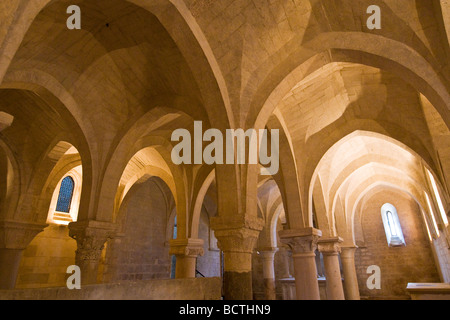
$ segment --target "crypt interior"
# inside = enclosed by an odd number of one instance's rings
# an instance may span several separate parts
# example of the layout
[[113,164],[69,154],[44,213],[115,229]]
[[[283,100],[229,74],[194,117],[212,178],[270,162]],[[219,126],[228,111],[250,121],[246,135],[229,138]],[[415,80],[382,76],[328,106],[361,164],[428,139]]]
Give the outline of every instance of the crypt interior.
[[[232,300],[406,300],[450,295],[450,1],[444,0],[8,0],[0,2],[0,299],[107,298],[117,299]],[[178,142],[172,140],[172,132],[181,128],[193,134],[195,121],[201,121],[204,129],[279,130],[277,174],[263,175],[265,164],[174,164],[171,154]],[[82,289],[70,291],[66,286],[72,264],[80,268]],[[69,29],[67,8],[74,4],[81,9],[81,29]],[[381,29],[368,29],[368,6],[380,7]]]

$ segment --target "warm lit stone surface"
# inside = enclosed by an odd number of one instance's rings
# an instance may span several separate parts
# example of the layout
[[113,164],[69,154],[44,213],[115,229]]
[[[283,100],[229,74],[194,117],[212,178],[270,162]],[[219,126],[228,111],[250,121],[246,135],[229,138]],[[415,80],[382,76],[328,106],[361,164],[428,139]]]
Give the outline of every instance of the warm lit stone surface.
[[[221,278],[205,278],[203,279],[156,280],[150,280],[117,284],[93,285],[84,286],[81,290],[69,290],[66,288],[28,289],[18,290],[0,291],[0,300],[219,300],[221,297]],[[191,289],[195,286],[195,290]]]
[[[81,265],[83,283],[131,282],[157,279],[222,276],[225,299],[281,298],[280,280],[294,276],[297,299],[408,299],[407,282],[450,282],[450,192],[450,102],[449,1],[419,0],[376,1],[382,13],[381,30],[367,28],[367,8],[375,3],[370,0],[273,0],[269,1],[227,0],[9,0],[0,2],[0,288],[36,288],[64,284],[64,270],[72,263]],[[279,144],[273,153],[279,156],[278,173],[264,177],[259,164],[207,165],[203,163],[175,165],[172,156],[174,130],[183,129],[195,139],[194,121],[202,121],[202,130],[253,129],[279,130]],[[380,210],[387,201],[396,206],[407,247],[388,247]],[[60,182],[67,175],[73,175],[75,185],[69,212],[56,212]],[[367,290],[368,266],[377,265],[382,269],[382,290]],[[68,30],[66,8],[74,4],[81,6],[81,30]],[[198,158],[203,149],[194,147],[191,155]],[[333,245],[325,244],[328,239],[340,239]]]

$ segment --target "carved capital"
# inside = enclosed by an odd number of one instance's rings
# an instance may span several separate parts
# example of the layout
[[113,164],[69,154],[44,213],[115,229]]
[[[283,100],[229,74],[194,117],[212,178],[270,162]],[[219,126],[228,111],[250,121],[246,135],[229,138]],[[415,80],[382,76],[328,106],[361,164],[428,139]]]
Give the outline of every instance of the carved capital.
[[44,230],[48,225],[44,224],[31,223],[12,221],[0,221],[0,248],[11,249],[24,250],[34,238],[38,234]]
[[340,245],[343,241],[343,239],[339,237],[333,237],[335,238],[330,238],[320,239],[318,242],[318,247],[320,252],[324,254],[337,254],[341,252],[341,247]]
[[341,255],[340,255],[342,260],[354,260],[355,258],[355,252],[358,247],[356,246],[342,246],[341,249]]
[[256,243],[260,233],[264,226],[264,220],[257,218],[251,218],[247,217],[243,220],[239,219],[232,221],[228,220],[224,220],[219,217],[212,219],[211,224],[215,235],[218,240],[218,245],[221,250],[225,252],[229,252],[252,253],[256,245]]
[[215,235],[218,240],[218,245],[221,250],[227,252],[252,253],[256,245],[259,234],[260,231],[245,228],[236,229],[220,230],[215,231]]
[[283,243],[288,245],[292,250],[294,255],[295,254],[314,253],[316,250],[318,241],[322,234],[320,230],[313,228],[304,228],[306,229],[286,230],[282,230],[279,232],[280,240]]
[[204,241],[201,239],[177,239],[173,240],[170,240],[170,249],[169,254],[172,255],[190,257],[196,257],[204,255],[204,247],[203,249]]
[[273,261],[276,253],[280,249],[276,248],[268,247],[270,248],[258,248],[258,250],[259,256],[262,261]]
[[106,241],[113,238],[116,232],[116,226],[111,223],[95,221],[80,221],[80,222],[69,223],[69,235],[77,241],[76,259],[81,261],[88,260],[99,260]]

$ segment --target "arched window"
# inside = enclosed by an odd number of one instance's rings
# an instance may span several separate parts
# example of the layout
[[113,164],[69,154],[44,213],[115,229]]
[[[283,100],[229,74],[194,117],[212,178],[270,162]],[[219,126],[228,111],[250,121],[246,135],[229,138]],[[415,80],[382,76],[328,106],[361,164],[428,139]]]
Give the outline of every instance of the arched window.
[[392,205],[387,203],[383,206],[381,210],[382,218],[387,239],[388,245],[391,246],[400,246],[405,245],[405,242],[402,230],[398,216],[396,208]]
[[56,210],[58,212],[66,213],[70,213],[70,209],[73,196],[74,188],[74,181],[72,177],[68,176],[62,180],[57,203]]

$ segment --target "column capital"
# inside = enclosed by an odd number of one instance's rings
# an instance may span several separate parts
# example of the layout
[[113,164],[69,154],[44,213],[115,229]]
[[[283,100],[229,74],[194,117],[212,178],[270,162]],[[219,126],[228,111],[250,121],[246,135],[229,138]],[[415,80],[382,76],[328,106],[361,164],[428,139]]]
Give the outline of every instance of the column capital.
[[358,249],[358,246],[354,245],[355,246],[341,246],[341,259],[350,258],[350,259],[354,259],[354,257],[356,249]]
[[256,245],[257,241],[260,231],[246,228],[239,228],[237,229],[227,229],[215,230],[215,235],[218,241],[218,245],[221,250],[227,252],[252,253]]
[[249,216],[244,217],[240,216],[230,217],[222,217],[218,216],[220,217],[215,217],[211,218],[210,224],[212,229],[216,232],[223,230],[232,230],[245,229],[254,230],[259,232],[263,230],[265,223],[264,219],[256,217],[247,217]]
[[313,253],[317,249],[317,245],[318,241],[322,234],[320,230],[313,228],[306,228],[302,229],[297,229],[283,230],[279,231],[279,236],[281,242],[288,245],[292,250],[294,254]]
[[341,248],[340,244],[344,241],[342,238],[338,237],[334,237],[330,238],[324,238],[319,240],[318,243],[318,247],[320,252],[324,254],[337,254],[341,252]]
[[174,239],[169,241],[170,247],[169,254],[172,255],[178,256],[195,257],[204,255],[204,243],[203,239],[194,239],[191,238],[187,239]]
[[259,218],[248,217],[232,219],[224,219],[220,217],[211,218],[211,226],[218,241],[219,248],[223,251],[252,253],[254,249],[260,233],[264,226],[264,220]]
[[99,260],[106,241],[113,238],[117,230],[117,226],[113,223],[90,220],[88,221],[83,221],[73,222],[69,224],[69,236],[77,241],[77,249],[76,254],[77,260]]
[[34,238],[38,234],[44,230],[44,228],[48,226],[47,224],[42,224],[30,222],[23,222],[8,220],[10,221],[0,221],[0,248],[7,249],[11,249],[24,250]]
[[279,249],[278,248],[270,247],[265,247],[261,248],[258,248],[257,250],[261,259],[266,260],[266,259],[273,260],[274,258],[274,256]]

